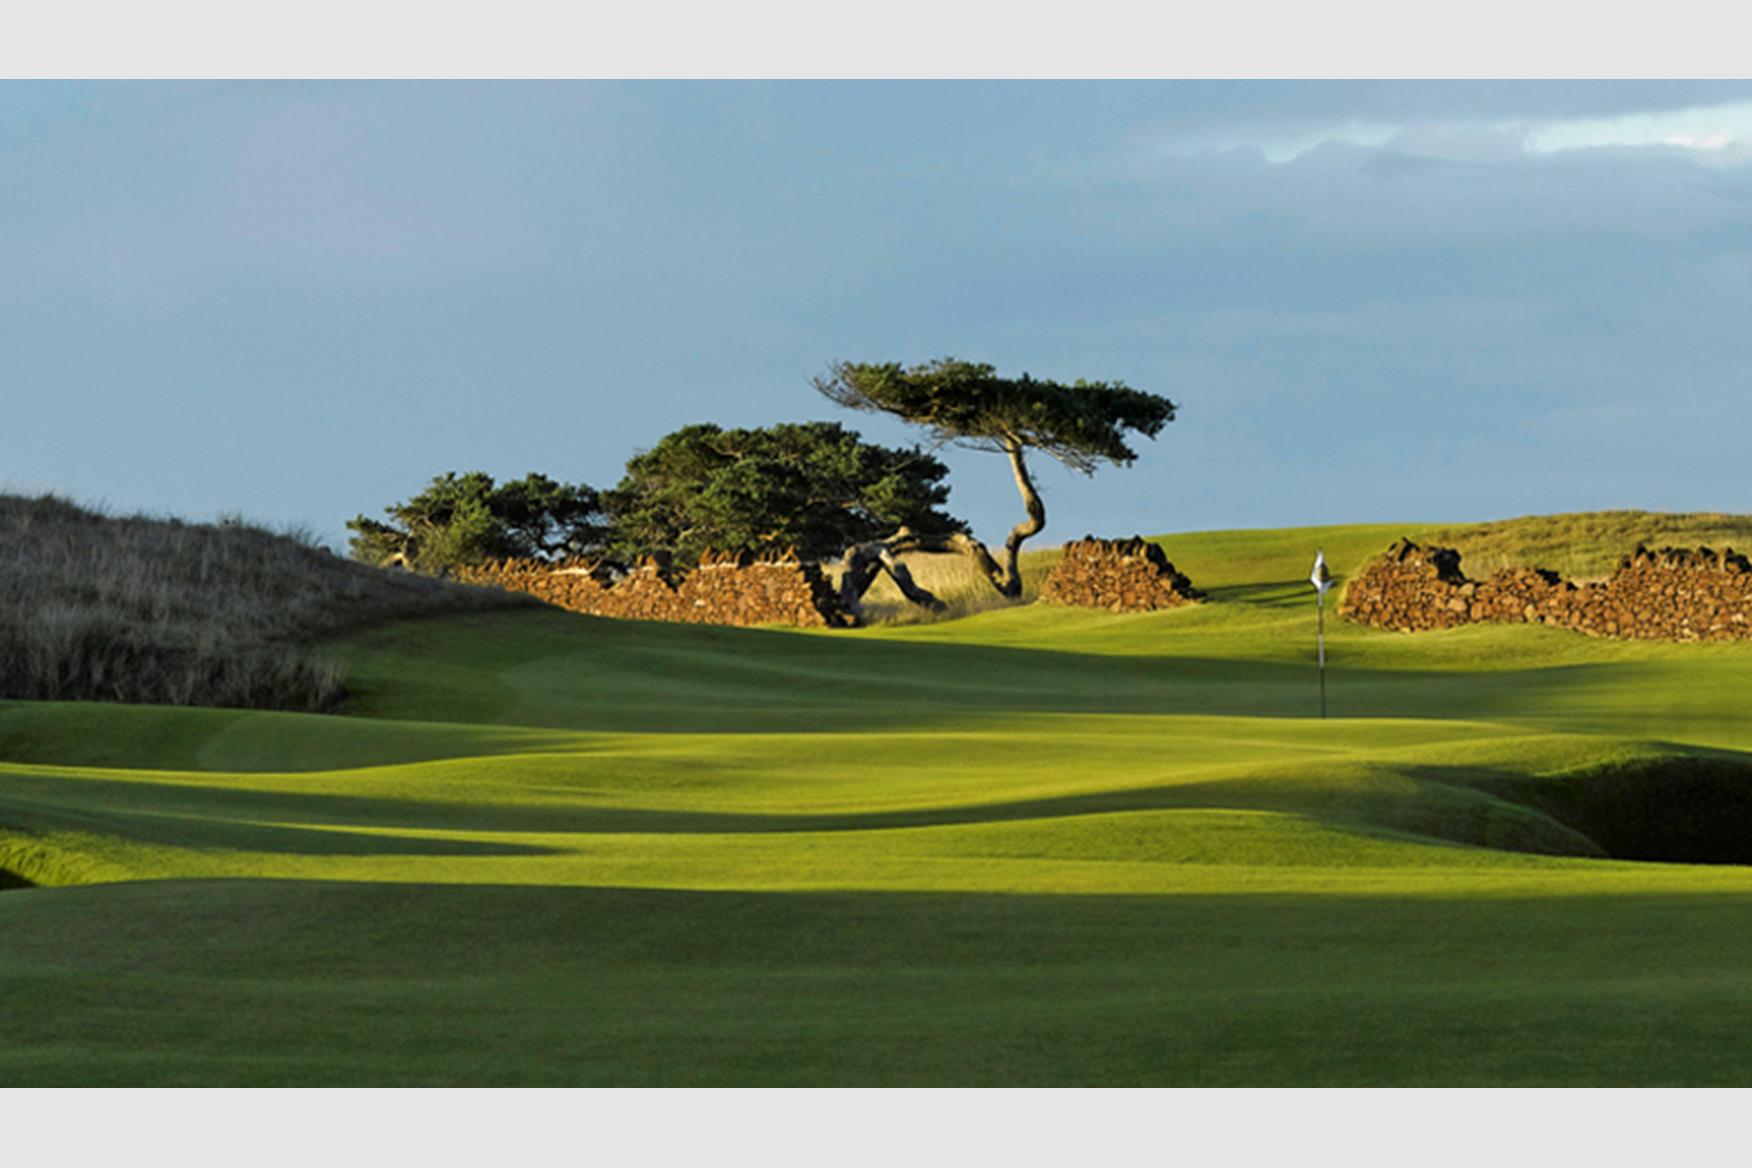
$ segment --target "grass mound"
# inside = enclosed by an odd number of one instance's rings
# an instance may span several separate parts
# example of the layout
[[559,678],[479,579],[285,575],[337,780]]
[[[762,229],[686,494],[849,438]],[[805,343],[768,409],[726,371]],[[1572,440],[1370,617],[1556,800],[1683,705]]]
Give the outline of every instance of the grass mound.
[[339,671],[311,648],[320,640],[379,620],[506,607],[526,600],[351,563],[298,534],[278,534],[233,520],[210,525],[142,517],[109,517],[52,496],[0,498],[0,698],[91,701],[328,711],[345,695]]
[[[1216,603],[1138,615],[1024,604],[934,623],[848,630],[744,629],[597,619],[539,607],[364,626],[329,645],[350,686],[347,716],[64,702],[0,702],[0,869],[36,884],[0,896],[0,1084],[1079,1084],[1084,1085],[1743,1084],[1752,1078],[1752,846],[1752,645],[1607,641],[1536,626],[1474,625],[1411,638],[1327,619],[1330,719],[1318,718],[1310,561],[1317,546],[1344,578],[1400,535],[1428,537],[1437,526],[1380,525],[1172,534],[1160,542]],[[1631,515],[1600,530],[1611,555],[1626,541],[1716,542]],[[1562,517],[1500,525],[1494,533],[1518,560]]]
[[1752,865],[1752,764],[1741,754],[1701,755],[1653,751],[1531,778],[1486,774],[1473,781],[1478,788],[1537,810],[1598,844],[1602,853],[1616,859],[1696,864]]

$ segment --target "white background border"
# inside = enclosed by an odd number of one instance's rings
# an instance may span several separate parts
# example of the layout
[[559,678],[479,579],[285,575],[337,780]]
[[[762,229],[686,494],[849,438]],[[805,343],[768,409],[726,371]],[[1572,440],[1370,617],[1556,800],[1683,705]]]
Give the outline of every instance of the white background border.
[[181,1167],[309,1168],[313,1165],[478,1168],[529,1164],[623,1168],[676,1165],[693,1168],[1119,1168],[1132,1165],[1214,1168],[1297,1165],[1313,1168],[1511,1168],[1579,1164],[1597,1168],[1638,1168],[1732,1158],[1744,1096],[1724,1091],[1298,1090],[794,1090],[757,1090],[463,1091],[13,1091],[0,1093],[8,1119],[7,1144],[17,1162],[172,1162]]
[[1744,43],[1723,5],[1687,0],[1632,8],[1603,2],[1479,0],[1465,4],[1388,0],[1155,2],[1001,3],[946,0],[687,2],[508,0],[307,0],[297,3],[238,0],[57,0],[8,5],[0,22],[0,74],[15,77],[1047,77],[1643,77],[1731,75],[1746,70]]

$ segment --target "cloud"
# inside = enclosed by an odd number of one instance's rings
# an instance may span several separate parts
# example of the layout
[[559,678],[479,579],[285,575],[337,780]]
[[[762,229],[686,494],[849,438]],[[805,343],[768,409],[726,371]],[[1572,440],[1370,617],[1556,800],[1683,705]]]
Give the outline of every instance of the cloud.
[[1676,110],[1643,112],[1613,117],[1556,120],[1528,126],[1523,141],[1529,154],[1548,155],[1566,151],[1611,148],[1665,148],[1693,153],[1701,158],[1740,165],[1752,160],[1752,101]]
[[1256,152],[1273,164],[1282,164],[1294,161],[1322,147],[1331,145],[1381,147],[1403,132],[1403,125],[1378,121],[1348,120],[1324,124],[1279,123],[1237,128],[1223,127],[1194,132],[1178,131],[1153,143],[1153,148],[1168,156],[1190,156],[1231,151]]
[[1752,161],[1752,100],[1578,117],[1465,117],[1420,115],[1399,120],[1357,116],[1289,121],[1281,118],[1169,129],[1144,137],[1145,148],[1173,158],[1227,152],[1255,153],[1274,165],[1288,165],[1326,148],[1351,148],[1449,160],[1500,161],[1516,158],[1539,159],[1577,151],[1646,150],[1682,155],[1707,164],[1739,166]]

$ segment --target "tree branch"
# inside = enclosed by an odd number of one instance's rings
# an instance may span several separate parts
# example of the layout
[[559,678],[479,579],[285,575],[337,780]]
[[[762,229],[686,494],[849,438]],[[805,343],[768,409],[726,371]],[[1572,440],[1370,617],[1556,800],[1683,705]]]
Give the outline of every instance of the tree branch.
[[984,544],[966,533],[922,534],[903,527],[885,539],[856,545],[844,552],[839,592],[842,604],[862,622],[866,617],[861,600],[878,575],[886,572],[909,602],[940,612],[946,607],[942,600],[916,582],[907,566],[899,557],[912,552],[958,554],[967,558],[1000,595],[1011,596],[1005,589],[1005,574]]

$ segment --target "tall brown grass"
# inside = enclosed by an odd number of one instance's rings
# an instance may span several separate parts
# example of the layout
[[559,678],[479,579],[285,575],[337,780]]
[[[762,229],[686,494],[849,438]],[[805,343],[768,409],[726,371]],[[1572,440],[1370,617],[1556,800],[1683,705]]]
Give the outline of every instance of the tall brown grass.
[[[1024,554],[1020,563],[1023,579],[1023,597],[1014,601],[1001,596],[966,557],[958,554],[912,553],[898,557],[905,563],[916,582],[945,602],[942,611],[932,611],[909,602],[886,575],[879,575],[864,597],[865,618],[871,625],[901,625],[933,623],[1032,602],[1038,595],[1042,580],[1062,553],[1057,548]],[[821,566],[837,588],[839,576],[838,565],[830,562]]]
[[531,604],[528,598],[370,567],[341,558],[298,531],[276,533],[235,520],[203,525],[148,517],[109,517],[52,495],[33,498],[0,495],[0,698],[94,701],[331,711],[346,695],[339,670],[312,649],[317,641],[353,628],[401,617]]

